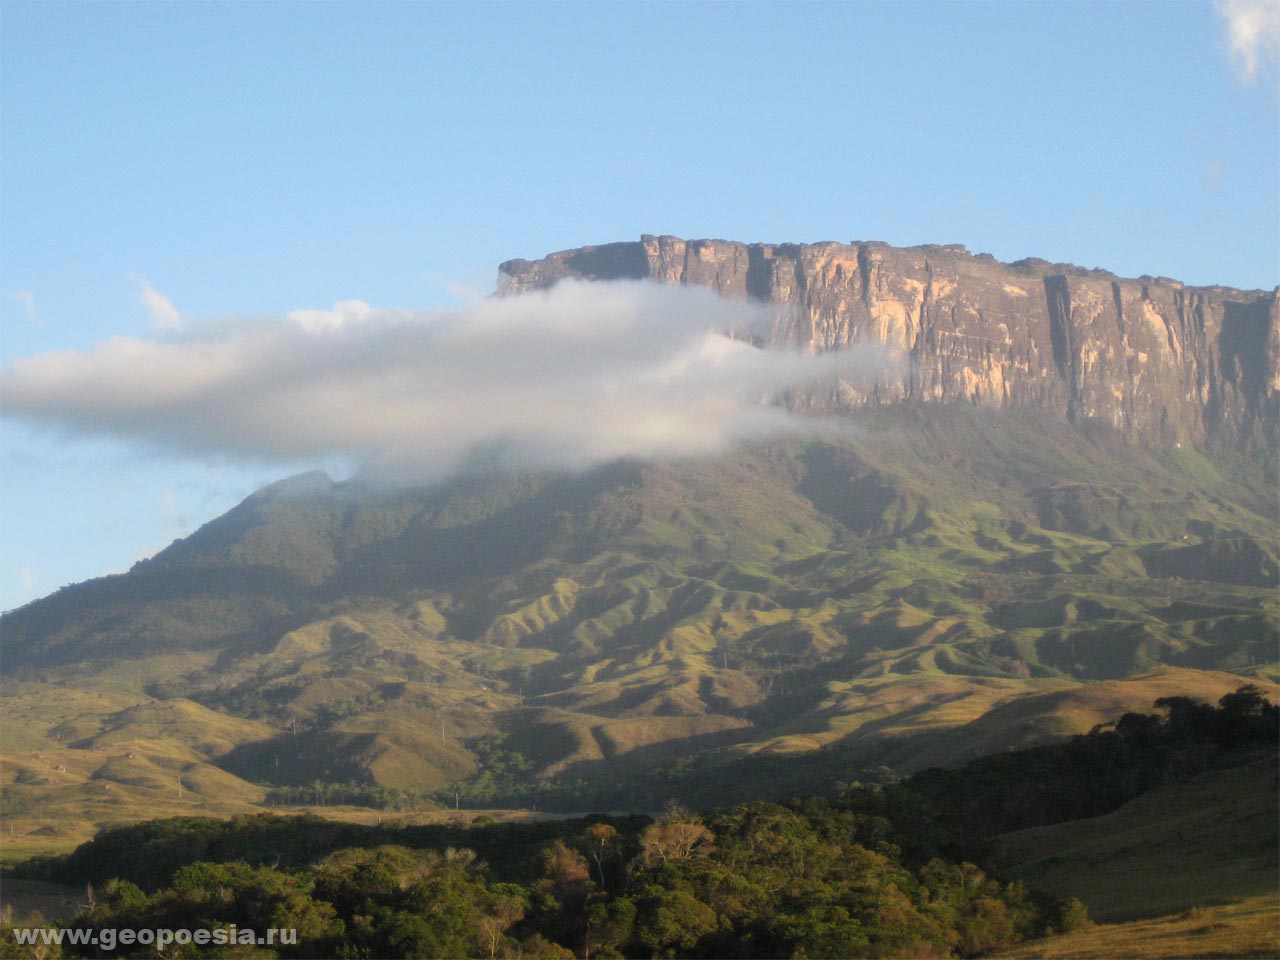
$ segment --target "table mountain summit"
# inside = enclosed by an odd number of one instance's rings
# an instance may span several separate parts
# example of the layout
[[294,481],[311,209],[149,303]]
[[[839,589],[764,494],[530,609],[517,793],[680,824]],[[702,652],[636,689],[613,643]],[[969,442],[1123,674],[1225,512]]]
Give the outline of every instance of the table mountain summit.
[[1274,450],[1280,437],[1280,309],[1276,292],[1190,286],[1167,278],[1122,279],[1110,273],[1031,259],[1005,264],[956,244],[897,248],[878,242],[791,244],[746,243],[644,235],[638,240],[557,252],[537,261],[511,260],[499,266],[499,293],[545,288],[567,277],[591,280],[638,279],[712,287],[722,295],[777,305],[773,342],[832,351],[858,343],[879,343],[908,361],[872,387],[847,388],[839,402],[854,405],[912,400],[963,402],[1003,408],[1033,408],[1076,423],[1103,422],[1129,440],[1160,447],[1186,442],[1223,449]]
[[1169,696],[1215,701],[1248,681],[1274,697],[1280,610],[1275,454],[1276,295],[1117,277],[1033,261],[1006,266],[955,247],[890,248],[882,244],[775,246],[649,238],[501,265],[500,293],[543,288],[565,278],[656,278],[777,306],[760,338],[822,351],[875,342],[909,359],[870,384],[841,386],[839,429],[756,441],[714,457],[614,461],[576,472],[472,470],[429,485],[392,485],[306,474],[266,488],[128,572],[71,586],[4,615],[0,786],[28,851],[86,838],[106,823],[191,812],[220,815],[335,798],[373,806],[516,806],[585,811],[829,793],[888,768],[900,774],[1078,734]]

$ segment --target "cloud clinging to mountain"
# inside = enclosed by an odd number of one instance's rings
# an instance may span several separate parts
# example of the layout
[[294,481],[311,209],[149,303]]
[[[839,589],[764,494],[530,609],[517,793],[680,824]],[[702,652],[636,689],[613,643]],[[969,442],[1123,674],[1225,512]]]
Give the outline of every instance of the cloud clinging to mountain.
[[770,320],[761,306],[721,299],[709,291],[638,283],[564,283],[549,291],[488,300],[464,309],[423,313],[377,309],[359,301],[344,301],[327,310],[299,310],[279,319],[224,322],[158,339],[116,338],[86,351],[51,352],[20,360],[0,375],[0,396],[7,414],[80,434],[118,436],[186,453],[289,461],[345,456],[394,476],[437,477],[478,454],[500,453],[525,466],[580,467],[622,456],[673,457],[722,452],[738,442],[804,429],[805,421],[765,401],[785,390],[839,377],[856,377],[884,364],[883,355],[872,349],[818,355],[761,349],[724,332],[755,330]]

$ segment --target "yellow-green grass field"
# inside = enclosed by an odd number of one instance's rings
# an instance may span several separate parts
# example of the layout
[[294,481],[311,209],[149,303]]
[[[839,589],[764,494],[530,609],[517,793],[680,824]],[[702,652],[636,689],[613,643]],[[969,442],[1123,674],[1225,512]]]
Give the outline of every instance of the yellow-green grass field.
[[1053,960],[1148,958],[1179,960],[1183,958],[1274,958],[1280,955],[1280,899],[1274,892],[1267,896],[1250,897],[1233,903],[1196,907],[1162,916],[1128,922],[1091,925],[1078,931],[1020,945],[995,955],[999,957]]
[[1132,920],[1259,897],[1275,898],[1280,887],[1280,801],[1277,790],[1277,757],[1265,756],[1238,767],[1206,773],[1184,784],[1159,787],[1104,816],[1008,833],[997,839],[993,866],[1002,874],[1059,897],[1074,896],[1084,901],[1095,921]]
[[1234,768],[1207,773],[1184,783],[1158,787],[1104,816],[1009,833],[997,838],[993,866],[1002,874],[1057,897],[1075,896],[1084,901],[1096,926],[1024,945],[1001,956],[1037,958],[1195,958],[1280,957],[1280,760],[1273,754],[1259,756]]

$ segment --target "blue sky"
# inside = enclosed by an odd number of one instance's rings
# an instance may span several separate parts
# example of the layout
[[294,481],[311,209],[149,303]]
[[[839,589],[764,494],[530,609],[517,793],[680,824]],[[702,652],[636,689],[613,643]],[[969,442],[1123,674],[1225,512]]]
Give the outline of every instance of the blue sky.
[[[1270,288],[1280,281],[1280,151],[1273,0],[1208,3],[491,4],[9,3],[0,10],[0,364],[59,350],[84,350],[115,336],[166,337],[166,327],[282,315],[356,299],[381,307],[439,308],[491,290],[500,260],[655,233],[752,241],[883,240],[896,244],[959,242],[1009,261],[1028,255],[1192,282]],[[0,609],[82,579],[125,568],[301,464],[174,454],[82,430],[74,434],[0,417]]]

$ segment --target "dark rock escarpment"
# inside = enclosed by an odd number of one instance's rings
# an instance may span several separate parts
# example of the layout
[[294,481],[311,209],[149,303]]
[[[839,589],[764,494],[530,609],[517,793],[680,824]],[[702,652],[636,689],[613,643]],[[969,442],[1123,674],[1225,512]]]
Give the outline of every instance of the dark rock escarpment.
[[1078,423],[1103,422],[1132,441],[1160,446],[1183,442],[1254,451],[1276,449],[1280,435],[1280,317],[1277,293],[1191,286],[1165,278],[1120,279],[1108,273],[1030,259],[1006,265],[957,245],[895,248],[882,243],[759,244],[647,236],[635,241],[555,253],[539,261],[512,260],[500,266],[500,294],[547,287],[562,279],[642,279],[715,288],[721,295],[777,305],[773,341],[829,351],[860,343],[879,343],[906,360],[870,387],[845,385],[843,402],[855,404],[916,400],[1040,408]]

